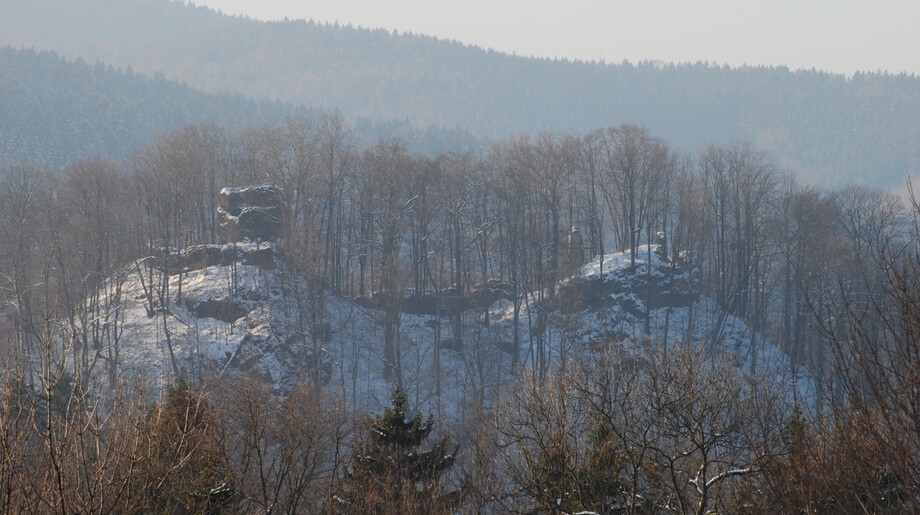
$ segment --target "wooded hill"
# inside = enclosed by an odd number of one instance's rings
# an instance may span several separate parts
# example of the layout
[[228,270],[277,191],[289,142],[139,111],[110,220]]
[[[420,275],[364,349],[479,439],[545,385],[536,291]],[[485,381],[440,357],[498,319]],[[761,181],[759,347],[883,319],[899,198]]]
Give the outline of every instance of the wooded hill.
[[189,123],[212,123],[236,130],[249,126],[277,122],[292,114],[309,115],[307,110],[278,102],[256,102],[236,94],[205,94],[159,76],[149,78],[101,64],[89,65],[81,61],[72,63],[51,52],[15,51],[7,47],[0,50],[0,159],[10,162],[29,161],[61,166],[82,158],[101,156],[121,160],[163,132],[175,130]]
[[[60,173],[29,165],[0,165],[0,446],[7,453],[0,471],[0,512],[20,513],[39,502],[55,511],[201,512],[211,510],[318,512],[430,513],[433,500],[473,512],[608,512],[640,502],[651,511],[758,513],[762,505],[781,512],[914,513],[920,505],[918,386],[920,267],[916,215],[891,194],[857,185],[829,191],[798,184],[746,144],[713,145],[689,158],[637,126],[610,127],[579,136],[544,134],[499,140],[484,152],[425,156],[392,141],[358,148],[341,118],[325,116],[318,125],[302,118],[232,134],[209,126],[189,126],[152,142],[128,161],[77,161]],[[431,413],[463,415],[449,428],[463,448],[418,476],[416,457],[440,446],[416,448],[430,426],[405,420],[400,402],[372,424],[360,423],[367,401],[382,398],[391,384],[404,384],[414,407],[432,403]],[[399,454],[378,453],[371,444],[390,445],[394,418],[420,438],[405,439]],[[816,391],[788,392],[806,368]],[[164,388],[159,401],[144,392],[146,385]],[[366,467],[366,456],[398,467]],[[457,456],[456,472],[438,475]],[[278,185],[265,188],[229,188],[258,183]]]
[[[161,134],[174,131],[187,124],[213,124],[231,131],[280,122],[287,118],[306,118],[317,120],[321,117],[320,111],[275,100],[255,101],[235,93],[205,93],[156,74],[150,77],[135,73],[131,67],[124,70],[97,62],[91,66],[82,60],[69,61],[54,52],[15,49],[0,47],[0,161],[40,163],[60,167],[81,159],[96,157],[123,160]],[[447,131],[434,128],[418,131],[404,119],[372,122],[366,118],[355,121],[355,135],[358,141],[369,143],[384,137],[400,138],[416,151],[476,148],[480,142],[469,133],[456,130]]]
[[229,16],[189,4],[164,0],[8,1],[0,25],[0,44],[53,49],[68,57],[128,66],[142,73],[162,72],[164,76],[210,92],[229,90],[255,98],[268,98],[329,109],[340,109],[348,116],[375,120],[405,120],[422,130],[430,126],[466,129],[481,138],[503,137],[518,131],[589,131],[599,127],[630,123],[640,124],[686,151],[714,141],[744,140],[754,142],[783,167],[796,170],[804,181],[836,186],[854,181],[884,188],[901,186],[908,173],[917,173],[920,163],[920,80],[915,76],[860,72],[851,78],[817,71],[791,71],[785,68],[751,67],[731,68],[704,63],[661,65],[655,63],[619,64],[524,58],[424,36],[300,21],[264,22]]

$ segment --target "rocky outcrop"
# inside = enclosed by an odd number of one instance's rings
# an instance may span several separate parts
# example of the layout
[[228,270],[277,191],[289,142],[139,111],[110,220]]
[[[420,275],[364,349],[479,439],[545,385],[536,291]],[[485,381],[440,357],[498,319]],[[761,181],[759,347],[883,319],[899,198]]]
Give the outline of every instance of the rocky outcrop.
[[389,302],[394,302],[400,312],[409,314],[434,316],[439,314],[445,316],[454,316],[472,309],[487,309],[500,299],[515,300],[517,289],[511,281],[491,280],[487,283],[474,287],[469,294],[460,293],[454,288],[449,288],[437,291],[427,290],[419,292],[410,291],[395,298],[391,295],[381,293],[355,298],[354,302],[360,306],[370,309],[385,309]]
[[224,188],[219,192],[220,205],[217,210],[220,217],[219,234],[224,243],[191,246],[179,251],[175,249],[154,249],[147,263],[171,275],[181,272],[191,272],[215,266],[226,266],[238,263],[254,266],[267,270],[276,269],[278,259],[275,242],[281,234],[282,190],[272,184],[245,188]]
[[171,275],[181,272],[191,272],[214,266],[226,266],[238,263],[259,267],[266,270],[276,269],[277,263],[276,247],[272,244],[266,243],[259,244],[249,243],[236,244],[232,243],[219,245],[211,244],[190,246],[177,253],[163,249],[158,249],[151,258],[154,266],[161,270],[165,270]]
[[220,229],[221,237],[225,243],[230,242],[247,240],[256,241],[270,241],[278,238],[281,233],[282,207],[282,190],[275,185],[262,185],[244,188],[223,188],[219,194],[220,207],[217,209],[221,217]]
[[242,303],[230,297],[217,298],[219,299],[191,300],[186,301],[186,306],[191,314],[198,318],[213,318],[228,323],[232,323],[249,314],[249,309]]
[[571,314],[587,310],[594,310],[610,306],[617,305],[626,312],[640,318],[645,316],[645,309],[678,308],[687,307],[699,298],[699,293],[693,288],[690,270],[685,266],[667,263],[661,255],[654,255],[651,269],[643,262],[634,271],[626,267],[618,268],[605,274],[592,276],[578,275],[561,284],[554,299],[548,302],[546,307],[564,314]]
[[358,297],[354,299],[355,304],[368,309],[383,310],[394,307],[400,312],[409,314],[422,315],[434,315],[438,313],[448,316],[443,303],[443,297],[437,292],[428,290],[420,292],[411,292],[397,296],[378,292],[371,295]]
[[497,301],[502,299],[510,301],[514,301],[518,295],[518,289],[515,283],[505,280],[493,280],[483,284],[478,285],[471,290],[470,296],[476,307],[483,309],[490,307]]

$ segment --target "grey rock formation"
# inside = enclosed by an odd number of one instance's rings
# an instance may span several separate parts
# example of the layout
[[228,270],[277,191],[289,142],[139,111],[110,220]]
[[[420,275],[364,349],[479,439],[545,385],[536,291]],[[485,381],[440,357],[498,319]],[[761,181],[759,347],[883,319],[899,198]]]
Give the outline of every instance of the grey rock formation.
[[453,288],[449,288],[438,291],[427,290],[419,292],[411,291],[395,296],[377,292],[368,297],[360,297],[353,299],[356,304],[365,308],[374,309],[385,309],[388,305],[393,306],[403,313],[418,315],[432,315],[455,316],[472,309],[487,309],[499,299],[515,300],[517,289],[511,281],[491,280],[486,283],[475,286],[469,294],[459,293]]
[[647,265],[643,264],[636,270],[624,268],[618,269],[600,277],[590,277],[578,276],[570,278],[561,285],[556,296],[546,307],[564,314],[571,314],[587,310],[598,309],[612,305],[618,305],[626,312],[640,318],[646,317],[644,307],[640,307],[636,300],[648,305],[649,309],[672,308],[685,308],[699,299],[699,293],[693,285],[691,267],[678,265],[667,265],[662,258],[647,274]]
[[243,188],[223,188],[219,194],[220,207],[217,209],[221,217],[221,237],[225,243],[247,240],[256,241],[270,241],[278,238],[281,234],[282,204],[282,190],[275,185],[262,185]]
[[172,275],[181,272],[192,272],[214,266],[227,266],[235,263],[256,266],[266,270],[273,270],[277,267],[275,246],[264,242],[262,245],[228,243],[219,245],[212,244],[191,246],[181,250],[177,253],[172,250],[156,249],[152,257],[154,266]]

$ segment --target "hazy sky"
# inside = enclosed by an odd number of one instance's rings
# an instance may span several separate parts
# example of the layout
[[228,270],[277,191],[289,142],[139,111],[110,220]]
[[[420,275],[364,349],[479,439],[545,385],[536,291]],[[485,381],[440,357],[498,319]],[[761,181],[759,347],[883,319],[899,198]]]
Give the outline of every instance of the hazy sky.
[[563,57],[611,62],[649,60],[660,60],[669,62],[706,61],[722,64],[784,65],[793,68],[814,68],[849,74],[857,70],[920,73],[920,0],[484,0],[193,0],[198,5],[206,5],[230,14],[243,14],[263,20],[304,19],[420,33],[455,40],[505,52],[546,57]]

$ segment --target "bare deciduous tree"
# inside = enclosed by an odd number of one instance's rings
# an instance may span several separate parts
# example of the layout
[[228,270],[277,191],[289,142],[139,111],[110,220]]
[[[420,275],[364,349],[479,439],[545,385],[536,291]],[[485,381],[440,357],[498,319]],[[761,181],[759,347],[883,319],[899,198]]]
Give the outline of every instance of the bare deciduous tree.
[[703,514],[713,510],[734,511],[744,503],[741,486],[759,476],[767,459],[784,451],[780,433],[788,415],[773,386],[743,378],[737,368],[683,346],[668,356],[631,357],[628,353],[601,355],[572,371],[558,370],[543,383],[526,378],[508,393],[496,421],[503,468],[508,479],[504,509],[526,511],[532,509],[563,512],[584,511],[639,513],[667,510]]

